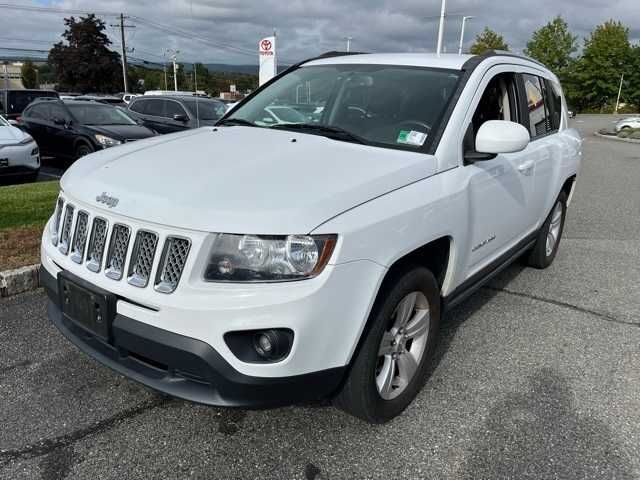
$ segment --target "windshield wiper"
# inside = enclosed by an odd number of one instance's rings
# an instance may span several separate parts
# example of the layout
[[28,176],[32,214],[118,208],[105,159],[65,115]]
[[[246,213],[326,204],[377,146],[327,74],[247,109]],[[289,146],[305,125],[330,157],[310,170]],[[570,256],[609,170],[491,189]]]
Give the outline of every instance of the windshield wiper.
[[258,126],[254,123],[244,119],[238,118],[229,118],[221,120],[215,125],[219,126],[224,125],[235,126],[233,125],[240,126],[249,126],[254,127]]
[[270,128],[277,129],[297,131],[325,136],[325,137],[333,139],[366,145],[369,144],[366,140],[340,127],[332,126],[309,124],[278,124],[270,127]]

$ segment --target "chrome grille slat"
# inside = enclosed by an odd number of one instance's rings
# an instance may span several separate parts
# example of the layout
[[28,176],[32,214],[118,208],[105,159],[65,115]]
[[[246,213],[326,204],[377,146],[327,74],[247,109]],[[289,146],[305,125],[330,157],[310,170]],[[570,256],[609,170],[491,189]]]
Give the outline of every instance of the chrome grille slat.
[[83,260],[85,249],[88,232],[88,213],[84,211],[79,211],[77,216],[75,229],[73,239],[71,246],[71,254],[70,258],[76,263],[81,264]]
[[162,255],[156,276],[155,284],[155,288],[158,292],[165,293],[171,293],[176,289],[184,268],[190,248],[190,240],[180,237],[168,236],[165,242]]
[[105,275],[110,278],[115,280],[119,280],[122,278],[127,255],[130,233],[130,229],[126,225],[120,224],[114,224],[109,246],[105,268]]
[[53,223],[51,226],[51,240],[53,245],[56,246],[58,242],[59,238],[59,232],[62,213],[63,209],[64,201],[62,197],[59,197],[56,203],[56,208],[55,210]]
[[67,204],[65,209],[64,220],[62,226],[62,230],[60,234],[59,244],[58,249],[63,255],[67,255],[69,251],[70,243],[71,231],[73,220],[74,213],[75,209],[73,205]]
[[143,288],[147,286],[150,277],[158,241],[158,237],[155,233],[144,230],[139,230],[136,235],[131,257],[128,275],[128,283],[137,287]]
[[107,221],[97,216],[93,221],[92,229],[89,244],[87,251],[87,268],[96,273],[100,271],[107,237],[108,224]]

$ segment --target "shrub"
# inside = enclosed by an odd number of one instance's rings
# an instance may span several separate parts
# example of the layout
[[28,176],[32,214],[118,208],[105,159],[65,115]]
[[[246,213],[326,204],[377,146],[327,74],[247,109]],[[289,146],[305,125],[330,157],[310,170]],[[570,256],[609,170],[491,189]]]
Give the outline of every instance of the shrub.
[[628,138],[636,140],[640,140],[640,129],[636,129],[629,134]]

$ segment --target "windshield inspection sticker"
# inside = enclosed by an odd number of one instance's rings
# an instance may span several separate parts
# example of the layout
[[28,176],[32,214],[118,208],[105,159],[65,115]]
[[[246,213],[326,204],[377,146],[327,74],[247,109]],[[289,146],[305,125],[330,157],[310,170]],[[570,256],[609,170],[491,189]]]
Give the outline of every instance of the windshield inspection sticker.
[[423,145],[427,137],[427,134],[422,132],[417,131],[413,131],[401,130],[398,135],[397,139],[397,143],[412,145],[421,146]]

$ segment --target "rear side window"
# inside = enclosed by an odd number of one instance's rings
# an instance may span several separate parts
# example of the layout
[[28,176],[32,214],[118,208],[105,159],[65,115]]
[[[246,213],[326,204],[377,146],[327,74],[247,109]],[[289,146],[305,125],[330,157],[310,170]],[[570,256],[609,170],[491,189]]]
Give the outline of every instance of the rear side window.
[[67,112],[62,106],[55,104],[50,104],[50,108],[49,115],[51,119],[51,120],[56,119],[58,119],[69,120],[69,116]]
[[530,133],[532,139],[546,135],[554,130],[550,110],[549,100],[544,97],[548,94],[544,80],[537,76],[528,74],[522,74],[527,99]]
[[561,88],[559,84],[555,82],[551,81],[547,81],[547,91],[551,108],[552,125],[554,130],[558,130],[560,127],[562,111],[562,99]]
[[49,116],[49,105],[45,103],[35,105],[31,107],[24,113],[27,118],[33,119],[46,120]]

